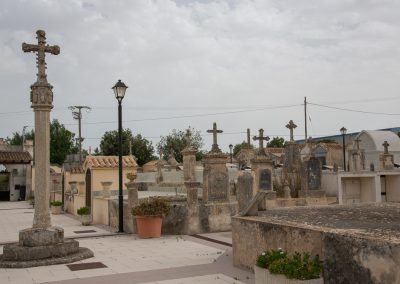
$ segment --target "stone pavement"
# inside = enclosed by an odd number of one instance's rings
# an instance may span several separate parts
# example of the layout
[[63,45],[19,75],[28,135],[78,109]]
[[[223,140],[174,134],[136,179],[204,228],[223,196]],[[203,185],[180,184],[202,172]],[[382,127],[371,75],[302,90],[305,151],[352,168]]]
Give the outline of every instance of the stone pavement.
[[[223,233],[205,234],[206,240],[190,236],[164,236],[158,239],[138,239],[134,234],[113,234],[103,228],[95,226],[84,227],[80,225],[79,221],[66,214],[53,216],[53,224],[64,228],[67,236],[74,237],[84,235],[73,233],[75,231],[92,229],[96,230],[96,234],[104,234],[104,236],[90,237],[79,239],[80,245],[91,249],[96,256],[76,263],[89,265],[94,263],[100,264],[102,268],[89,269],[86,267],[73,271],[66,265],[58,265],[20,269],[0,269],[0,284],[37,283],[53,283],[66,284],[91,283],[102,284],[111,283],[116,284],[121,283],[155,283],[166,284],[213,283],[217,284],[236,283],[254,283],[254,274],[232,266],[232,253],[230,233]],[[23,202],[14,203],[10,202],[0,202],[0,242],[17,241],[18,230],[31,226],[33,213],[23,213],[30,211],[29,206]],[[220,243],[208,241],[214,239]],[[3,249],[0,245],[0,254]]]

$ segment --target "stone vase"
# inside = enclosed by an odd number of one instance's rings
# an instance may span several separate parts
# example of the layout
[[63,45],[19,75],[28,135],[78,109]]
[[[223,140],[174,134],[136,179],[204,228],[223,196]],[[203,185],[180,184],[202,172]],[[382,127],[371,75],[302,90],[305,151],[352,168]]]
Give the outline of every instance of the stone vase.
[[58,214],[62,214],[62,208],[61,204],[60,206],[57,206],[51,205],[51,213],[56,215]]
[[81,224],[84,226],[87,226],[91,224],[92,222],[92,216],[90,215],[80,215]]
[[257,266],[254,266],[255,278],[255,284],[323,284],[324,282],[322,277],[321,277],[317,279],[303,280],[293,279],[289,279],[284,275],[278,274],[274,274],[270,273],[267,269],[261,268]]
[[135,216],[138,236],[141,238],[159,238],[161,235],[162,221],[162,217],[160,216]]

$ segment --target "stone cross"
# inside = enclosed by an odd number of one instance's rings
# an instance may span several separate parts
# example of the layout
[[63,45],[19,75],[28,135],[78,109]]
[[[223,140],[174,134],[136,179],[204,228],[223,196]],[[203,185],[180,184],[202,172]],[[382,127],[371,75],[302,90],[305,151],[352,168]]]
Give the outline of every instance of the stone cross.
[[353,141],[355,141],[357,150],[360,150],[359,144],[362,140],[358,138]]
[[287,125],[286,124],[286,129],[287,127],[290,131],[290,142],[293,142],[294,140],[293,130],[298,126],[295,124],[294,123],[291,119]]
[[250,129],[248,127],[247,129],[247,146],[250,147],[251,143]]
[[259,129],[259,135],[258,137],[256,136],[253,137],[253,140],[259,140],[259,154],[264,155],[265,155],[264,148],[264,141],[268,141],[271,139],[267,136],[262,136],[264,135],[264,131],[263,129]]
[[191,133],[189,129],[186,130],[185,139],[186,143],[186,147],[190,147],[191,145]]
[[40,82],[47,83],[47,77],[45,72],[46,68],[45,55],[46,52],[56,55],[60,54],[60,50],[59,46],[55,45],[54,46],[46,45],[46,42],[45,31],[41,30],[39,30],[35,33],[37,34],[38,43],[37,45],[33,44],[22,43],[22,50],[25,52],[37,52],[37,66],[38,70],[37,77],[37,82]]
[[384,154],[389,154],[388,149],[388,148],[390,145],[387,141],[383,141],[385,142],[381,145],[384,146]]
[[221,152],[221,151],[218,146],[217,141],[217,133],[221,133],[223,132],[222,130],[218,130],[217,127],[216,123],[214,121],[213,125],[213,129],[211,130],[207,130],[208,133],[213,133],[213,143],[211,152]]

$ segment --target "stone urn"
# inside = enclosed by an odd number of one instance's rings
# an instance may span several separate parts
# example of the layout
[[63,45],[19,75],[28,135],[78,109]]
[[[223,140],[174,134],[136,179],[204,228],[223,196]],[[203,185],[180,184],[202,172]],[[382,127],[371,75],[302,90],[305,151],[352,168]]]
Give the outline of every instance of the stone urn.
[[132,182],[136,179],[137,175],[136,173],[132,172],[131,173],[127,173],[126,176],[129,180],[129,182]]

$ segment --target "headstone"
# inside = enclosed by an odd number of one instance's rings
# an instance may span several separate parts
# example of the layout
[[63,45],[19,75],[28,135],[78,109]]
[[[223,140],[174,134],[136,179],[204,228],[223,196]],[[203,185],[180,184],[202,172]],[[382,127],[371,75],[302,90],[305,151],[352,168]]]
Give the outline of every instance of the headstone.
[[14,267],[12,268],[39,266],[40,260],[46,259],[46,265],[72,262],[94,256],[92,251],[84,248],[79,248],[79,243],[75,240],[64,240],[64,229],[57,227],[52,227],[49,207],[50,179],[50,112],[53,107],[53,96],[52,87],[47,80],[46,70],[45,53],[50,53],[56,55],[60,53],[60,48],[57,46],[51,46],[46,44],[46,37],[44,30],[37,30],[38,45],[22,43],[22,50],[25,52],[37,52],[37,64],[38,70],[36,82],[31,85],[31,91],[30,98],[34,112],[35,128],[35,147],[34,151],[35,167],[35,208],[32,228],[25,229],[19,232],[19,242],[14,244],[6,244],[3,249],[3,254],[0,258],[0,267]]
[[325,197],[325,191],[321,189],[322,167],[320,160],[315,157],[310,157],[303,165],[303,171],[301,185],[301,189],[299,193],[299,197]]
[[382,171],[389,170],[393,170],[394,168],[394,155],[389,153],[388,147],[390,146],[388,142],[387,141],[383,141],[385,142],[381,145],[384,147],[384,153],[379,155],[380,166],[380,170],[384,170]]
[[207,130],[213,133],[213,145],[211,150],[203,159],[204,170],[203,173],[203,202],[225,202],[229,200],[229,181],[228,170],[226,164],[228,161],[228,155],[222,153],[218,146],[217,141],[217,133],[222,133],[222,130],[217,130],[216,123],[213,123],[213,130]]
[[238,211],[241,212],[246,208],[253,197],[253,177],[251,173],[249,172],[241,172],[238,177],[237,182],[237,195],[238,207]]
[[260,128],[258,137],[254,136],[253,140],[259,140],[259,148],[257,154],[251,161],[251,168],[254,180],[253,187],[253,195],[255,195],[258,191],[262,190],[273,191],[272,180],[272,172],[273,164],[271,159],[265,154],[263,143],[269,140],[269,136],[264,136],[264,131]]

